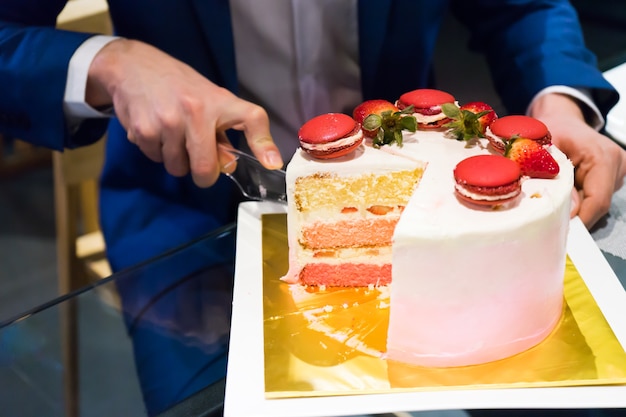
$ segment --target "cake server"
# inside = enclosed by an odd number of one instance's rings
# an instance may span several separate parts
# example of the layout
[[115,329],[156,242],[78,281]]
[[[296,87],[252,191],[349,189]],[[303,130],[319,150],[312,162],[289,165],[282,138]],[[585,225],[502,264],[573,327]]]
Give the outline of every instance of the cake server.
[[257,158],[249,154],[220,144],[220,149],[225,150],[236,157],[223,167],[226,168],[235,163],[238,165],[233,173],[223,173],[235,183],[244,197],[251,200],[277,202],[283,204],[287,203],[285,174],[285,170],[271,170],[264,167]]

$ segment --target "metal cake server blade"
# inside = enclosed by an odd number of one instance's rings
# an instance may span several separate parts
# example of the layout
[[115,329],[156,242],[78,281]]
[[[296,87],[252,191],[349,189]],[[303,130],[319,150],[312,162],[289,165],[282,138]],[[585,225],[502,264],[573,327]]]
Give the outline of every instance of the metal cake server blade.
[[257,158],[244,152],[218,144],[220,148],[228,152],[235,157],[232,161],[226,164],[224,168],[236,163],[236,169],[231,173],[223,173],[235,183],[245,198],[258,201],[269,201],[283,204],[287,204],[285,170],[271,170],[264,167]]

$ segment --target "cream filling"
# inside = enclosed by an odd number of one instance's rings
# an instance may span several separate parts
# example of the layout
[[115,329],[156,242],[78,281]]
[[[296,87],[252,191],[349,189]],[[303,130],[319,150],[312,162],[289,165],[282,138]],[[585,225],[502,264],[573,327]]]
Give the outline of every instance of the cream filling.
[[461,194],[474,200],[491,201],[497,201],[506,199],[514,197],[519,194],[519,190],[517,190],[507,194],[494,196],[489,196],[470,192],[465,189],[459,184],[455,184],[455,189]]
[[505,142],[499,137],[492,133],[492,132],[489,126],[488,126],[485,131],[485,136],[490,139],[494,140],[497,144],[498,143],[502,144],[503,148],[505,146]]
[[[298,257],[298,261],[303,265],[310,263],[322,263],[335,265],[353,262],[356,263],[383,265],[391,262],[392,250],[391,246],[379,246],[370,248],[366,247],[352,248],[342,248],[314,250],[306,249],[302,248]],[[323,253],[325,252],[332,252],[334,256],[316,256],[316,253]]]
[[312,144],[301,141],[300,144],[303,149],[310,151],[324,151],[333,148],[338,148],[348,146],[353,144],[359,141],[363,138],[363,133],[360,129],[356,134],[334,141],[321,144]]
[[[448,117],[442,112],[439,113],[434,115],[424,115],[420,113],[413,113],[413,117],[414,115],[418,123],[426,124],[436,122],[446,118]],[[440,109],[440,106],[436,106],[439,107]]]
[[310,211],[297,213],[298,219],[303,228],[310,224],[320,223],[325,225],[343,221],[376,220],[383,219],[383,220],[398,219],[403,210],[400,206],[405,206],[409,203],[407,198],[403,201],[398,200],[393,202],[388,202],[392,209],[383,215],[374,214],[367,210],[368,205],[355,205],[357,211],[346,213],[338,213],[339,206],[331,207],[323,207],[319,209]]

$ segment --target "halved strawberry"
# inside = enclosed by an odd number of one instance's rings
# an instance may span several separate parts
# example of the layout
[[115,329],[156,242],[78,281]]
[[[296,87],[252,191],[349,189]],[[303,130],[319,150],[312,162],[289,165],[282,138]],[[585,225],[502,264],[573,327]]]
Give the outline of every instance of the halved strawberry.
[[533,178],[553,179],[559,173],[560,169],[558,164],[546,148],[536,141],[525,138],[517,137],[510,140],[506,141],[505,152],[505,156],[518,163],[523,175]]
[[442,104],[442,110],[445,115],[449,117],[452,121],[443,126],[448,128],[451,135],[458,140],[468,140],[479,137],[484,137],[485,130],[493,121],[497,119],[497,115],[491,106],[483,102],[471,102],[458,107],[451,103]]
[[412,114],[413,106],[401,111],[393,104],[386,100],[375,99],[365,101],[356,107],[353,112],[353,118],[362,125],[362,129],[365,136],[373,139],[373,146],[378,147],[388,144],[397,143],[400,147],[402,144],[402,130],[406,130],[411,132],[415,132],[417,128],[417,124],[415,118]]

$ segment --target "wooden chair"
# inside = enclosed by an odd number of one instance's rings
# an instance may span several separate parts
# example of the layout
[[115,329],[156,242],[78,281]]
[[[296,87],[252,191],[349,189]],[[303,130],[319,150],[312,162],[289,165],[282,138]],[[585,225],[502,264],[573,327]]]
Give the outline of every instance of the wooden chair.
[[[98,204],[98,183],[104,159],[105,137],[93,145],[63,152],[53,152],[52,156],[57,237],[58,286],[61,295],[73,291],[96,279],[100,279],[110,275],[111,271],[106,255],[104,241],[99,227]],[[63,304],[61,320],[62,359],[64,367],[63,380],[66,417],[76,417],[80,415],[79,358],[78,309],[77,300],[71,300]],[[68,30],[107,34],[112,33],[106,0],[70,0],[57,19],[57,28]],[[101,296],[111,305],[118,306],[119,302],[115,291],[101,292]]]
[[[59,292],[63,294],[77,289],[94,279],[100,279],[111,274],[110,266],[106,260],[104,241],[99,228],[98,205],[97,201],[98,183],[104,159],[104,139],[93,145],[63,152],[54,152],[52,157],[54,174],[54,186],[57,234],[57,249],[59,284]],[[106,0],[70,0],[57,20],[57,27],[62,29],[94,33],[111,34],[112,30]]]
[[112,33],[112,27],[108,12],[108,4],[106,0],[69,0],[57,20],[57,27],[62,29],[82,32],[108,34]]
[[0,134],[0,179],[9,178],[34,168],[45,166],[49,166],[51,158],[49,149],[38,147],[22,141],[18,139],[8,138]]
[[103,163],[105,138],[93,145],[63,152],[54,152],[52,157],[53,165],[55,209],[57,236],[57,264],[60,294],[64,294],[75,290],[96,279],[100,279],[111,275],[111,270],[106,258],[104,240],[99,227],[98,204],[98,182]]
[[[63,294],[77,289],[94,279],[100,279],[110,275],[111,270],[106,259],[104,241],[99,227],[98,204],[98,183],[104,160],[104,138],[93,145],[63,152],[53,152],[52,160],[53,164],[57,235],[57,249],[59,284],[59,292]],[[106,0],[70,0],[57,19],[57,27],[61,29],[94,33],[111,34],[112,28]]]

